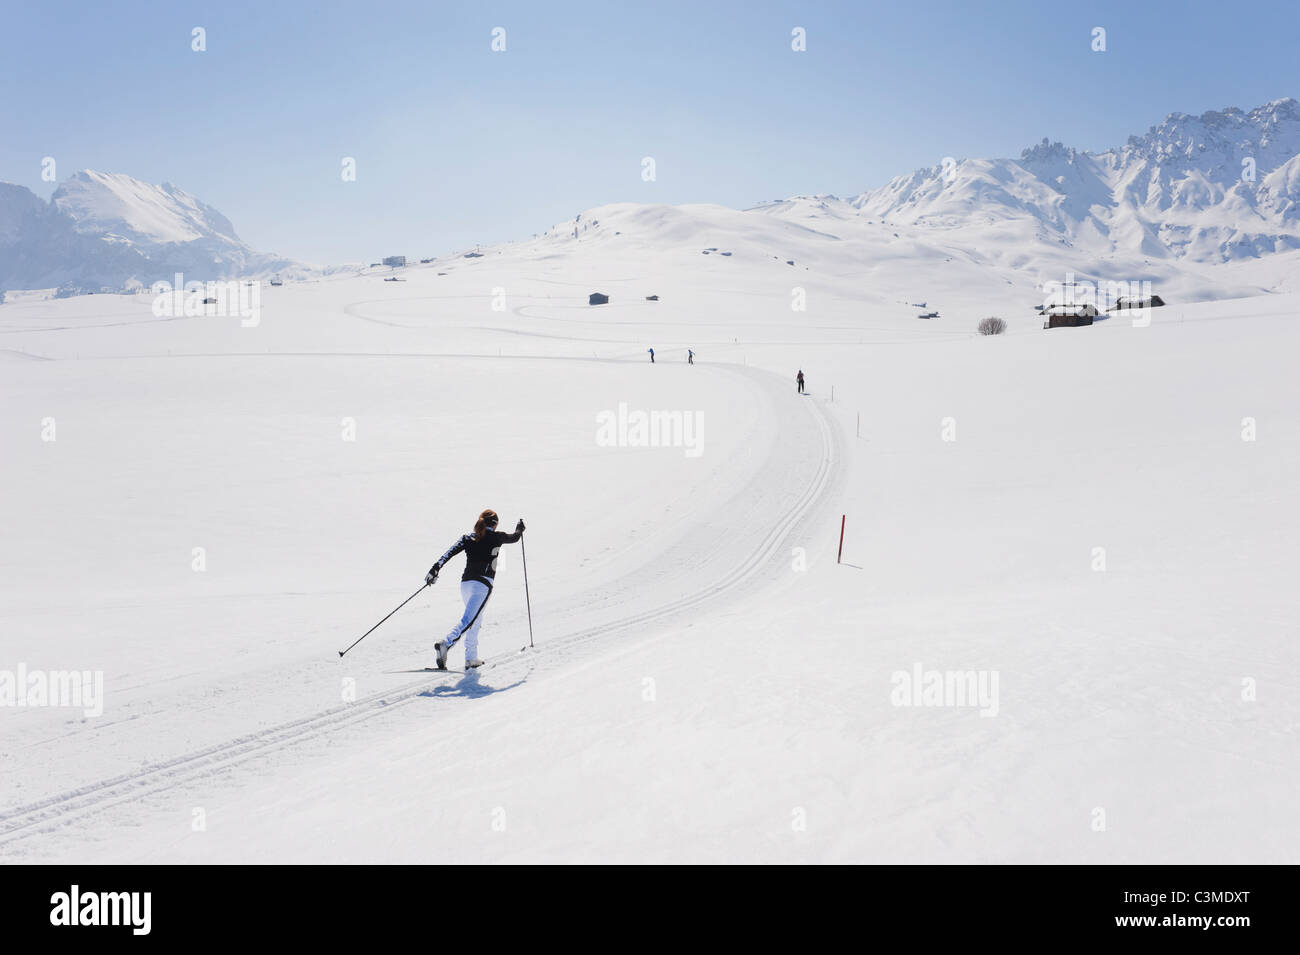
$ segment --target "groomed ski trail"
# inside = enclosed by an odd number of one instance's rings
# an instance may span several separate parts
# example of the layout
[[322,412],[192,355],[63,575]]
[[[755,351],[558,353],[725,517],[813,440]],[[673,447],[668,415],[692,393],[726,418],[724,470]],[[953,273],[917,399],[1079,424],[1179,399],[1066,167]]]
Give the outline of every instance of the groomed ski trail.
[[[840,478],[837,465],[843,459],[841,431],[818,400],[781,403],[793,395],[791,386],[776,375],[743,366],[717,365],[711,371],[743,375],[769,389],[778,408],[788,409],[789,419],[764,467],[736,497],[736,511],[719,519],[723,523],[741,512],[755,485],[767,486],[768,470],[779,472],[793,461],[809,461],[806,471],[790,496],[780,494],[788,503],[773,522],[743,536],[745,550],[718,579],[675,600],[598,623],[583,624],[581,616],[572,616],[565,630],[542,629],[536,649],[511,649],[486,657],[484,668],[521,683],[535,670],[544,671],[569,665],[603,638],[656,625],[664,626],[724,597],[737,598],[781,573],[772,563],[783,543],[797,533],[812,541],[813,521]],[[53,832],[80,819],[227,771],[233,766],[287,747],[304,744],[403,707],[429,695],[430,679],[425,676],[326,710],[91,783],[0,812],[0,850],[13,861],[22,861],[22,850],[4,849],[38,834]],[[626,579],[591,603],[596,610],[635,601],[640,580]],[[682,554],[679,569],[688,578],[713,562],[713,556],[695,559]],[[464,683],[476,683],[479,674],[460,674]]]

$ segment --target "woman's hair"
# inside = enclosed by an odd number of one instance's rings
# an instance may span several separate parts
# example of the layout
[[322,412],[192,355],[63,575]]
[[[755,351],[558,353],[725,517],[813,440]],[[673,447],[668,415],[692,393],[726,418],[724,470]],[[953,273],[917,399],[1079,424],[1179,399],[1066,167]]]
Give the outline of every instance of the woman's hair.
[[494,511],[490,509],[485,509],[478,518],[474,526],[474,535],[476,540],[481,540],[489,526],[495,526],[498,522],[498,517]]

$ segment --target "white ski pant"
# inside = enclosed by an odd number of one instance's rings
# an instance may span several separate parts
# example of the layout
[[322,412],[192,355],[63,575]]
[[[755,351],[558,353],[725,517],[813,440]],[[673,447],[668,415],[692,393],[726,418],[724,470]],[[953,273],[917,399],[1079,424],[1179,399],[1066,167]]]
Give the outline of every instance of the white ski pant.
[[467,661],[478,659],[478,635],[482,620],[482,613],[492,588],[480,581],[461,581],[461,594],[465,604],[465,609],[461,619],[444,640],[444,645],[449,648],[454,645],[463,637],[465,641],[465,657]]

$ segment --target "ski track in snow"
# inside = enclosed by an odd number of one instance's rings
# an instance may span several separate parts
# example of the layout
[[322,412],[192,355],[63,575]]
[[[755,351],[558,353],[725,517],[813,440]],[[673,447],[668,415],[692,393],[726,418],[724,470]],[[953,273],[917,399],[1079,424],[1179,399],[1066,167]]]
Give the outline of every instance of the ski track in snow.
[[[614,635],[643,634],[632,648],[654,638],[647,628],[670,626],[702,607],[726,598],[734,601],[761,584],[776,563],[781,544],[813,516],[836,482],[843,438],[836,423],[816,400],[790,402],[782,400],[773,405],[781,411],[781,442],[774,444],[765,465],[736,497],[728,514],[715,519],[719,532],[741,545],[741,552],[720,559],[733,569],[721,577],[666,604],[616,616],[596,625],[582,625],[583,617],[636,603],[637,592],[646,588],[640,579],[626,579],[583,602],[584,611],[564,619],[569,629],[545,634],[536,650],[511,650],[489,657],[484,669],[514,682],[500,689],[479,685],[480,675],[461,675],[460,696],[481,696],[520,684],[531,676],[574,666],[585,657],[616,649]],[[418,699],[444,695],[426,676],[395,688],[165,760],[150,763],[134,771],[78,787],[0,812],[0,847],[13,858],[22,858],[14,845],[37,835],[48,834],[85,818],[224,773],[245,762],[290,747],[317,741],[398,709]],[[785,399],[790,386],[773,374],[744,367],[716,366],[712,372],[740,375]],[[686,575],[705,579],[719,558],[710,552],[676,555],[676,562]],[[751,489],[776,486],[788,504],[775,519],[763,519],[770,511],[750,503],[759,499]],[[755,531],[747,535],[733,530],[735,521],[754,523]],[[787,468],[788,461],[810,461],[808,467]]]

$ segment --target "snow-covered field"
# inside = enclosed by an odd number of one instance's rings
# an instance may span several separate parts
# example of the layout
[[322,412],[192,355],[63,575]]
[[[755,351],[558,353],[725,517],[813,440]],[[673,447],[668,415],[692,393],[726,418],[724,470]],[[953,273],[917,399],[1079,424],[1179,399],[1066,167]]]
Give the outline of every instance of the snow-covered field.
[[[7,862],[471,861],[1300,862],[1296,589],[1300,412],[1295,384],[1300,294],[1169,304],[1144,328],[1115,317],[1090,328],[1044,331],[1033,309],[1036,276],[964,263],[892,235],[834,242],[797,215],[609,206],[580,238],[559,234],[402,270],[263,288],[259,324],[233,317],[155,318],[147,296],[11,297],[0,309],[2,671],[103,671],[102,716],[52,706],[0,708],[0,858]],[[520,548],[506,546],[480,644],[492,667],[475,676],[396,673],[433,663],[433,644],[459,616],[458,573],[448,572],[342,660],[337,653],[420,585],[428,568],[485,506],[524,519],[536,649],[520,654],[529,637]],[[620,410],[677,412],[695,431],[675,447],[635,447],[602,439],[599,420]],[[899,705],[914,671],[970,672],[983,696],[942,706]],[[987,313],[1008,318],[1008,335],[980,338],[974,322]],[[1274,286],[1290,256],[1270,276],[1234,271],[1228,285]],[[835,563],[841,516],[847,516],[843,564]],[[921,300],[943,317],[917,321]],[[794,393],[800,367],[811,395]]]

